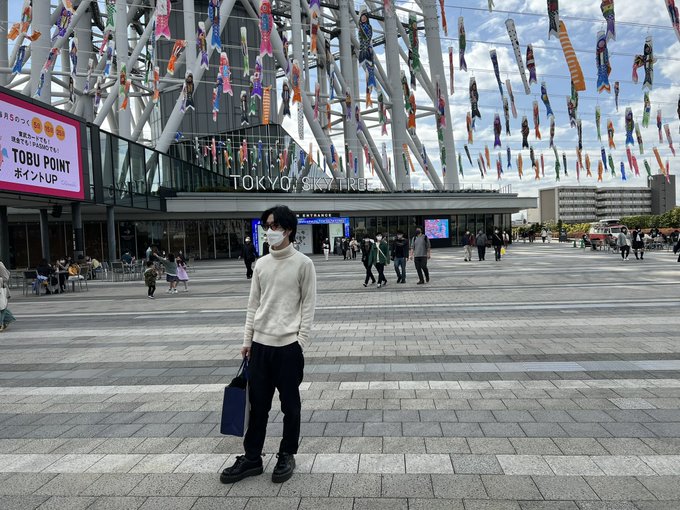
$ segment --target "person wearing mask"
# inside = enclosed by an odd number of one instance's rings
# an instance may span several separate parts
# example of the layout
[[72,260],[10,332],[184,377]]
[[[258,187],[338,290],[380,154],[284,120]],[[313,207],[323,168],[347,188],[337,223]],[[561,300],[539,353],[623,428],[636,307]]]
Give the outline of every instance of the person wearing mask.
[[323,243],[322,247],[324,256],[326,261],[330,260],[329,259],[330,247],[329,239],[327,238],[326,238]]
[[349,241],[347,238],[343,238],[342,241],[342,246],[343,260],[350,260],[349,251]]
[[621,232],[617,233],[616,244],[620,252],[623,261],[628,260],[628,256],[630,252],[630,241],[628,237],[628,232],[626,228],[622,228]]
[[547,228],[542,228],[541,233],[542,242],[545,243],[547,238],[548,233],[546,229]]
[[427,265],[428,261],[431,257],[431,246],[429,238],[423,234],[421,228],[416,228],[414,237],[411,242],[411,256],[414,260],[414,264],[418,274],[419,280],[416,284],[423,284],[430,281],[429,272]]
[[494,249],[495,261],[501,261],[501,250],[503,247],[503,236],[499,229],[495,227],[492,237],[492,245]]
[[479,261],[485,261],[485,255],[488,239],[485,233],[481,229],[476,236],[475,240],[478,252]]
[[389,248],[381,233],[377,233],[369,255],[369,261],[368,259],[369,266],[374,264],[378,272],[378,283],[377,287],[380,288],[387,285],[387,279],[385,278],[384,271],[385,265],[390,264]]
[[644,250],[645,244],[644,239],[644,235],[640,227],[636,226],[631,236],[632,242],[632,246],[634,254],[636,259],[640,260],[644,260]]
[[369,262],[369,258],[372,248],[373,240],[369,238],[365,238],[361,245],[362,258],[362,262],[366,270],[365,280],[363,284],[364,287],[367,287],[370,279],[372,284],[376,284],[376,279],[372,272],[372,266]]
[[243,248],[242,256],[247,272],[247,279],[251,279],[253,274],[252,264],[254,263],[257,258],[257,253],[253,243],[250,237],[246,237]]
[[392,242],[391,256],[395,264],[394,266],[397,277],[397,283],[405,284],[406,274],[405,270],[406,268],[406,263],[409,257],[409,245],[408,241],[404,236],[403,231],[399,230],[396,233],[396,239]]
[[301,402],[299,387],[303,379],[304,365],[303,349],[308,343],[314,317],[316,298],[316,275],[313,262],[304,254],[294,249],[293,244],[296,235],[298,222],[295,213],[285,206],[279,205],[264,211],[260,221],[266,230],[271,252],[259,260],[254,271],[247,308],[242,355],[248,360],[250,413],[248,426],[243,442],[245,454],[236,457],[234,464],[221,472],[220,482],[228,484],[263,473],[262,453],[274,391],[278,391],[283,416],[283,432],[272,477],[274,483],[283,483],[293,475],[300,436]]

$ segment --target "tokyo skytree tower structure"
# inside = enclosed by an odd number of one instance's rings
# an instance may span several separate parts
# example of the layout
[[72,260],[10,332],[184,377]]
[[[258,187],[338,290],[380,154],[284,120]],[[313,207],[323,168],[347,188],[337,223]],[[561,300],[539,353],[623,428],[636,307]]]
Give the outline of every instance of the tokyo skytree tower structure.
[[[311,163],[336,179],[374,176],[385,191],[410,191],[414,174],[421,171],[435,190],[458,190],[459,186],[453,127],[439,31],[446,26],[445,15],[434,0],[417,0],[403,6],[391,0],[326,0],[23,0],[0,0],[0,24],[7,32],[0,35],[0,85],[73,114],[116,135],[167,152],[180,143],[215,147],[215,136],[225,148],[225,163],[232,173],[230,133],[248,126],[290,123],[297,144],[310,147],[304,172],[309,172]],[[269,151],[278,140],[258,140]],[[435,129],[436,141],[423,134]],[[282,172],[291,171],[287,165],[280,166]]]

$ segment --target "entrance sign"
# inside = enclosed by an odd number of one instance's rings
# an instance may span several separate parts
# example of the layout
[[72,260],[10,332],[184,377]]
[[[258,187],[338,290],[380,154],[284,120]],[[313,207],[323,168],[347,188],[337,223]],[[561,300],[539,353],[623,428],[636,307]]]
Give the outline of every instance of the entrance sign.
[[263,176],[237,175],[231,174],[229,176],[235,188],[242,188],[247,191],[255,190],[264,192],[277,189],[285,191],[295,190],[299,182],[303,191],[326,191],[334,189],[352,191],[368,191],[368,180],[365,178],[347,178],[339,179],[320,177],[313,177],[307,176],[300,178],[285,176],[274,176],[276,177]]
[[0,92],[0,190],[18,192],[67,199],[81,200],[85,198],[83,179],[81,145],[81,124],[77,121],[33,104]]

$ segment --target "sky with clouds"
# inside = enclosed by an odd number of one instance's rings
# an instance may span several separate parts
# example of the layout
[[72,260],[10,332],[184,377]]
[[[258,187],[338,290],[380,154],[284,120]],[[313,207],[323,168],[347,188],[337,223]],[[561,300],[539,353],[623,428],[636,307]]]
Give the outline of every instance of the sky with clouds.
[[[569,175],[565,177],[563,168],[560,185],[577,185],[576,162],[577,130],[570,127],[566,98],[570,95],[570,75],[559,39],[548,35],[547,0],[495,0],[493,13],[488,11],[488,0],[444,0],[448,27],[448,37],[440,30],[443,61],[449,82],[448,47],[454,46],[455,93],[449,96],[456,150],[462,152],[467,139],[466,114],[470,109],[469,80],[474,75],[479,92],[479,103],[482,119],[477,119],[473,145],[469,145],[474,167],[470,165],[463,152],[462,186],[489,184],[511,185],[513,192],[535,197],[538,189],[556,185],[554,166],[555,157],[549,146],[549,121],[541,98],[540,85],[545,80],[555,118],[555,143],[562,163],[562,152],[566,153]],[[560,1],[560,18],[564,21],[586,81],[586,90],[579,94],[578,116],[583,126],[583,158],[589,153],[594,177],[587,178],[583,169],[580,185],[619,186],[645,186],[643,159],[648,161],[654,174],[660,171],[651,149],[656,145],[664,161],[669,160],[672,173],[677,173],[680,158],[672,156],[664,132],[663,143],[659,142],[656,120],[657,109],[661,109],[664,124],[668,123],[676,145],[680,143],[679,124],[677,111],[680,91],[680,43],[672,27],[664,0],[615,0],[616,39],[608,42],[611,72],[612,93],[598,93],[595,50],[598,32],[606,27],[600,8],[600,0]],[[631,175],[625,148],[625,109],[630,106],[636,120],[642,124],[644,70],[638,70],[639,82],[635,85],[631,79],[634,56],[643,52],[645,38],[652,36],[655,58],[653,89],[650,93],[651,115],[648,129],[641,126],[644,150],[641,156],[637,143],[631,149],[638,161],[641,177]],[[538,83],[531,85],[531,94],[525,94],[505,23],[510,18],[514,20],[523,58],[528,44],[533,44]],[[516,119],[511,116],[511,136],[505,136],[503,105],[489,55],[491,49],[497,50],[502,83],[510,79],[518,112]],[[529,141],[538,157],[543,153],[545,160],[545,178],[535,181],[527,149],[522,151],[524,178],[520,180],[517,170],[517,157],[521,149],[521,118],[527,116],[531,130]],[[418,119],[417,134],[425,145],[429,157],[441,175],[434,117]],[[466,57],[468,72],[459,70],[457,22],[460,15],[464,18],[467,40]],[[606,168],[603,183],[596,183],[597,167],[603,143],[615,162],[616,178]],[[485,179],[481,178],[475,159],[487,146],[490,150],[492,166]],[[502,122],[501,148],[494,149],[493,119],[498,113]],[[535,139],[532,106],[534,100],[539,102],[541,141]],[[420,168],[411,176],[414,187],[430,187],[429,181]],[[378,146],[385,141],[391,157],[391,131],[384,137],[376,127],[371,133]],[[400,16],[405,22],[408,8],[420,12],[417,2],[397,2]],[[607,140],[607,123],[610,118],[614,124],[616,149],[609,150]],[[598,104],[601,110],[602,145],[596,138],[595,109]],[[426,44],[422,30],[420,36],[420,57],[423,64],[428,67]],[[495,161],[501,151],[504,173],[501,181],[497,181]],[[415,93],[419,104],[428,105],[429,98],[419,86]],[[613,83],[620,81],[619,110],[615,107]],[[376,47],[377,59],[385,66],[384,46]],[[512,169],[507,169],[506,149],[509,145],[512,153]],[[297,134],[297,125],[287,120],[283,125],[292,133]],[[373,20],[374,38],[383,34],[377,21]],[[625,161],[627,181],[621,179],[620,164]],[[365,89],[365,72],[360,70],[360,91]],[[407,64],[402,61],[401,68],[408,73]],[[642,17],[639,9],[643,3],[645,8]],[[341,139],[333,138],[337,147]]]

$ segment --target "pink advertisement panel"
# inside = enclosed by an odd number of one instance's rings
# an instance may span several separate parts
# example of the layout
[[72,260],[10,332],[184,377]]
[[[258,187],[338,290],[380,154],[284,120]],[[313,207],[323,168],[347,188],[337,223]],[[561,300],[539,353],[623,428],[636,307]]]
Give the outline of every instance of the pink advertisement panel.
[[0,92],[0,191],[8,191],[76,200],[84,200],[83,171],[82,167],[80,122]]

